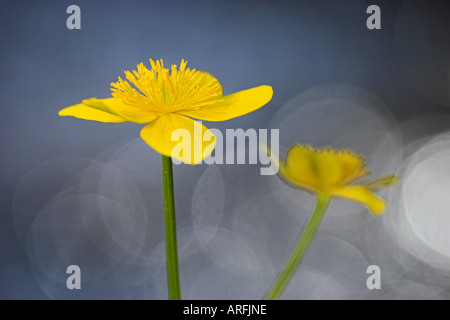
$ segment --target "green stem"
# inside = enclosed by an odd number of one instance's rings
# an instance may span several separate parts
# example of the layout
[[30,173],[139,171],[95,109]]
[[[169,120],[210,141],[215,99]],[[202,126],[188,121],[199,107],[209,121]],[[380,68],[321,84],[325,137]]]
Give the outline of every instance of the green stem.
[[177,242],[176,227],[175,208],[173,184],[172,159],[169,157],[163,155],[162,158],[163,193],[164,201],[165,235],[166,249],[167,273],[169,300],[180,300],[181,298],[179,279],[178,263]]
[[295,272],[310,244],[323,218],[331,199],[328,195],[317,194],[315,208],[309,220],[290,257],[283,270],[271,288],[265,299],[268,300],[275,300],[279,298]]

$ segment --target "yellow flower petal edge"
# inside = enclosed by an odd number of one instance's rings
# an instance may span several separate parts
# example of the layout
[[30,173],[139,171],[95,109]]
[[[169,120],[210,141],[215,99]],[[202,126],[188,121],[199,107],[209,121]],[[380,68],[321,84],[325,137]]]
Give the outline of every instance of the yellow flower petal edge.
[[[169,113],[159,117],[154,121],[145,126],[141,131],[141,137],[146,143],[158,152],[163,155],[177,159],[184,163],[197,164],[212,153],[216,142],[213,133],[199,122],[192,119],[175,114]],[[178,145],[183,146],[184,143],[188,146],[182,150],[173,149]],[[181,141],[189,136],[191,141]],[[166,130],[159,130],[162,126]],[[180,136],[175,135],[180,131]]]
[[[163,155],[171,156],[171,150],[178,144],[171,141],[172,132],[177,129],[185,129],[190,133],[193,126],[192,118],[201,120],[214,121],[224,121],[247,114],[260,108],[269,102],[274,94],[271,87],[265,85],[245,90],[225,96],[223,96],[223,88],[219,81],[209,73],[188,68],[185,59],[181,60],[180,66],[172,65],[170,69],[164,67],[163,59],[156,61],[150,60],[151,70],[142,63],[137,65],[137,70],[125,71],[125,79],[119,77],[117,82],[111,83],[112,98],[102,99],[94,98],[83,100],[81,104],[72,105],[63,109],[59,112],[59,116],[71,116],[88,120],[117,123],[130,121],[141,124],[147,124],[141,132],[141,136],[150,146]],[[198,156],[201,152],[200,162],[213,151],[214,144],[202,139],[214,138],[201,124],[202,132],[207,135],[194,134],[191,138],[191,152],[184,152],[191,155],[182,155],[175,158],[190,164],[198,163]],[[202,151],[194,150],[198,145]]]
[[273,95],[272,87],[264,85],[225,96],[224,98],[208,105],[198,107],[194,109],[188,109],[180,110],[178,113],[201,120],[212,121],[223,121],[238,117],[249,113],[263,106],[269,102]]
[[[144,109],[124,104],[120,99],[114,98],[101,99],[91,98],[82,101],[82,104],[79,104],[62,109],[58,114],[62,116],[74,116],[82,119],[99,121],[104,122],[124,122],[128,121],[138,123],[147,123],[153,120],[157,117],[157,114]],[[115,118],[102,117],[101,118],[102,113],[95,113],[101,117],[97,119],[92,117],[92,110],[98,110],[113,115],[122,119],[122,121],[108,121],[109,119],[115,120]]]
[[331,195],[337,197],[339,197],[354,201],[359,202],[367,206],[367,207],[374,215],[378,215],[385,211],[386,207],[385,202],[368,188],[362,185],[349,185],[334,189]]
[[357,179],[367,176],[371,172],[365,167],[363,157],[347,150],[334,150],[330,148],[326,148],[317,150],[307,145],[293,145],[289,150],[286,157],[285,168],[284,170],[289,177],[299,183],[310,187],[315,190],[326,191],[330,188],[351,182]]
[[123,118],[112,113],[93,108],[82,103],[61,109],[58,114],[61,116],[71,116],[82,119],[87,120],[91,120],[100,122],[113,123],[119,123],[128,121]]
[[382,188],[392,186],[398,183],[398,178],[395,174],[391,174],[368,182],[362,184],[366,187],[372,190],[376,190]]
[[260,147],[262,152],[267,154],[283,179],[292,186],[305,189],[312,192],[329,196],[340,197],[359,202],[367,206],[373,214],[379,214],[383,212],[386,206],[383,200],[373,193],[374,190],[395,184],[398,180],[397,176],[393,174],[368,182],[357,184],[351,184],[358,180],[370,174],[370,170],[364,165],[364,158],[360,155],[348,150],[337,150],[329,148],[315,149],[308,145],[303,145],[295,144],[288,150],[285,161],[268,148],[264,146]]
[[97,109],[117,115],[131,122],[138,123],[147,123],[157,118],[158,114],[141,107],[131,106],[123,103],[121,99],[115,98],[108,98],[106,99],[91,99],[83,100],[83,104],[91,107]]

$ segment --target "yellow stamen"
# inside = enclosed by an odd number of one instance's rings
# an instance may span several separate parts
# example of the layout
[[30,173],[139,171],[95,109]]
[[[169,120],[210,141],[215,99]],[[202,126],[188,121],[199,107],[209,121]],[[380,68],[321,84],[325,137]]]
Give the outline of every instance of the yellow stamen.
[[[152,111],[161,113],[174,112],[187,109],[194,110],[202,106],[215,103],[222,98],[223,94],[222,88],[217,79],[205,72],[197,71],[194,69],[186,68],[187,63],[183,58],[178,71],[176,65],[171,65],[171,72],[169,75],[169,69],[165,68],[162,59],[155,62],[150,58],[151,71],[142,63],[137,66],[137,71],[125,71],[126,81],[119,77],[117,82],[111,84],[112,96],[119,98],[126,104],[143,107],[144,106]],[[134,89],[130,84],[134,85]]]

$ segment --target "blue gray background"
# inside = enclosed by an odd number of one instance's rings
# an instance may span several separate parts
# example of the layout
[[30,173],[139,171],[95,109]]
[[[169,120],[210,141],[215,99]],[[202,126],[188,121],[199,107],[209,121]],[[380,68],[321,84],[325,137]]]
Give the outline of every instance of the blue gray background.
[[[429,180],[428,169],[439,167],[434,179],[450,177],[447,148],[450,113],[450,9],[447,1],[116,1],[0,1],[0,299],[166,299],[159,155],[139,140],[139,124],[108,124],[58,117],[58,110],[89,97],[109,97],[109,84],[139,63],[162,58],[168,66],[186,58],[188,66],[213,73],[223,85],[225,94],[264,84],[273,86],[274,96],[268,106],[238,119],[206,125],[216,128],[280,128],[281,153],[294,142],[350,148],[365,154],[375,174],[404,173],[403,184],[385,194],[391,209],[376,221],[362,207],[338,200],[329,213],[316,241],[284,298],[293,299],[346,299],[449,298],[450,253],[447,247],[450,209],[445,201],[446,184]],[[260,177],[257,166],[213,166],[175,167],[183,295],[192,299],[260,299],[279,270],[308,214],[313,199],[302,191],[289,189],[275,177]],[[65,289],[65,268],[70,264],[79,264],[83,273],[83,288],[79,292]],[[380,264],[383,278],[382,290],[369,291],[365,286],[367,265]],[[380,5],[382,30],[366,29],[366,8],[372,4]],[[73,3],[81,8],[81,30],[66,29],[66,8]],[[435,200],[426,197],[437,185],[443,196]],[[432,223],[421,214],[429,212]],[[436,153],[440,158],[426,158]]]

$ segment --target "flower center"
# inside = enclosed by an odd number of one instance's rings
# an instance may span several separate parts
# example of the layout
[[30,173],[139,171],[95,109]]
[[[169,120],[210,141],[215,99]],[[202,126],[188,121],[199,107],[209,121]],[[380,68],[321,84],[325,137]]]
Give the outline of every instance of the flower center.
[[[145,107],[152,111],[161,113],[174,112],[185,109],[193,109],[217,102],[223,95],[222,87],[216,78],[206,72],[198,71],[194,69],[186,68],[187,63],[183,58],[178,71],[176,65],[171,65],[171,73],[164,67],[162,59],[155,62],[150,59],[151,71],[142,63],[137,66],[137,70],[129,71],[125,71],[127,81],[119,77],[117,82],[111,84],[112,96],[121,99],[124,103],[139,107]],[[129,84],[134,84],[134,88]]]

